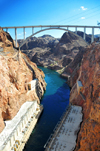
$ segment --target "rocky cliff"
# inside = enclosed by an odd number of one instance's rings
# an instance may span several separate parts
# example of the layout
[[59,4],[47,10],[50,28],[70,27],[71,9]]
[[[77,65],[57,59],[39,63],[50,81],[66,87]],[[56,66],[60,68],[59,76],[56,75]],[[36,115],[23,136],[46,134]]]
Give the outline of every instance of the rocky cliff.
[[[28,40],[21,48],[21,50],[29,50],[39,47],[37,48],[46,49],[53,49],[55,46],[59,41],[59,39],[55,38],[50,35],[43,35],[43,36],[36,38],[38,37],[32,37],[29,39]],[[18,40],[19,45],[24,41],[22,40]]]
[[[26,49],[25,44],[22,48],[24,53],[26,53],[32,61],[36,63],[36,64],[41,66],[45,66],[51,69],[58,71],[60,73],[62,73],[62,76],[67,77],[73,72],[70,73],[69,74],[69,69],[66,69],[70,63],[74,64],[73,61],[76,55],[79,53],[80,54],[76,57],[79,58],[80,58],[75,64],[75,66],[77,66],[77,62],[79,63],[80,62],[85,50],[85,48],[87,45],[87,44],[80,36],[73,34],[75,33],[70,32],[66,32],[66,34],[65,32],[59,41],[58,42],[55,38],[48,36],[44,36],[40,38],[37,38],[37,39],[33,37],[32,39],[34,39],[34,43],[33,40],[28,40],[31,42],[27,42],[27,48],[32,48],[28,46],[30,45],[28,44],[33,43],[33,49],[29,50],[24,50]],[[63,73],[61,72],[64,71]],[[71,66],[73,66],[72,64]],[[73,69],[71,70],[73,71]],[[43,42],[40,42],[41,41]]]
[[[70,77],[69,82],[72,87],[70,95],[70,102],[73,104],[77,105],[82,106],[83,110],[83,122],[82,122],[80,131],[78,135],[77,144],[75,150],[76,151],[99,151],[100,149],[100,43],[92,43],[92,44],[88,46],[84,55],[82,61],[80,65],[76,71],[73,76]],[[82,82],[83,88],[82,92],[80,93],[78,93],[77,88],[77,80]]]
[[[27,56],[14,48],[14,42],[10,35],[9,34],[5,32],[0,28],[0,132],[2,131],[5,125],[4,126],[4,121],[12,119],[16,114],[20,108],[23,103],[27,101],[32,101],[37,100],[39,104],[41,97],[42,97],[45,90],[46,84],[44,80],[44,72],[43,74],[42,70],[38,69],[35,63],[31,62]],[[28,85],[28,83],[34,79],[38,79],[38,81],[36,91],[34,90],[29,90]]]

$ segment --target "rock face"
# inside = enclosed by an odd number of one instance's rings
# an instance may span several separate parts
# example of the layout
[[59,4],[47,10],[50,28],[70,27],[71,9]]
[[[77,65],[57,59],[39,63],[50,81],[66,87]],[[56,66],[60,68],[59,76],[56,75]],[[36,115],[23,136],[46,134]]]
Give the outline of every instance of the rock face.
[[[49,48],[53,48],[56,44],[57,43],[59,42],[59,39],[53,37],[49,35],[43,35],[43,36],[36,38],[37,37],[32,37],[20,48],[23,50],[31,50],[29,49],[38,48],[36,47],[44,49]],[[24,41],[22,40],[18,40],[19,45]]]
[[[83,122],[82,122],[80,131],[78,135],[77,144],[75,150],[76,151],[99,151],[100,149],[100,43],[92,43],[87,49],[84,55],[82,60],[81,65],[73,76],[70,77],[70,82],[69,82],[72,87],[70,95],[70,102],[73,104],[78,105],[83,107],[83,114],[84,114],[83,118]],[[81,81],[83,86],[82,95],[77,93],[77,87],[76,82],[77,80]]]
[[[89,45],[91,43],[91,39],[92,35],[86,34],[85,35],[85,39],[87,43],[88,41]],[[78,31],[77,30],[77,34],[83,38],[84,36],[84,32]]]
[[[44,36],[36,40],[36,38],[32,38],[35,39],[34,42],[30,40],[28,41],[31,41],[26,44],[28,46],[27,48],[32,48],[32,47],[29,47],[29,45],[31,42],[33,46],[33,49],[29,50],[26,51],[26,46],[24,45],[22,48],[24,53],[26,53],[30,59],[38,65],[43,66],[45,66],[51,69],[58,71],[60,73],[62,73],[62,76],[67,77],[70,75],[68,69],[66,69],[69,64],[72,63],[73,65],[73,61],[76,55],[79,53],[80,54],[76,57],[79,58],[77,62],[78,62],[78,64],[80,59],[80,62],[83,55],[85,48],[87,45],[87,43],[80,37],[71,32],[67,32],[63,34],[62,38],[58,41],[53,38],[49,36]],[[38,41],[43,41],[39,43]],[[74,65],[76,66],[77,63]],[[61,72],[64,71],[63,73]],[[23,48],[24,46],[25,48]]]
[[[27,101],[32,101],[37,100],[39,104],[41,97],[42,97],[45,90],[46,84],[44,80],[44,74],[41,70],[37,68],[36,64],[31,62],[27,56],[19,51],[13,48],[13,41],[11,37],[9,37],[8,34],[1,29],[0,30],[0,45],[4,50],[3,52],[0,52],[0,132],[2,131],[5,125],[4,126],[4,121],[12,119],[16,114],[20,108],[23,103]],[[36,91],[34,90],[29,90],[28,87],[28,83],[34,79],[38,79],[38,83]],[[7,35],[8,36],[8,40],[7,37]],[[6,48],[6,52],[5,49],[5,47]],[[8,52],[7,50],[8,47]]]
[[12,38],[9,33],[3,31],[1,27],[0,28],[0,49],[2,47],[5,52],[8,51],[6,52],[11,51],[9,52],[13,51],[13,49],[15,46],[15,42]]
[[[69,64],[65,67],[63,72],[62,72],[61,76],[66,77],[69,79],[71,75],[72,76],[74,77],[75,76],[74,73],[75,75],[77,70],[77,73],[80,66],[83,55],[85,53],[86,49],[82,47],[80,47],[80,49],[78,53],[77,54],[70,63],[71,64]],[[70,82],[69,86],[70,84],[70,88],[72,84]],[[73,78],[71,78],[73,81],[74,82]]]

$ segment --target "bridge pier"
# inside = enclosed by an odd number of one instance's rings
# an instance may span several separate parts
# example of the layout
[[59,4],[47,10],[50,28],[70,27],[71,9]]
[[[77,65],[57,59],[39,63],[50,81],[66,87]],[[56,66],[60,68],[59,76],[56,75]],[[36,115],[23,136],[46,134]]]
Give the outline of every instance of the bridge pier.
[[84,33],[83,38],[85,41],[86,35],[85,37],[86,29],[84,26]]
[[15,28],[15,44],[17,48],[17,28]]
[[91,43],[94,42],[94,28],[92,28],[92,32]]
[[8,28],[6,28],[6,32],[8,32]]
[[77,34],[77,27],[75,27],[75,34]]
[[24,41],[25,39],[25,26],[23,29]]
[[32,34],[34,34],[34,27],[32,27]]

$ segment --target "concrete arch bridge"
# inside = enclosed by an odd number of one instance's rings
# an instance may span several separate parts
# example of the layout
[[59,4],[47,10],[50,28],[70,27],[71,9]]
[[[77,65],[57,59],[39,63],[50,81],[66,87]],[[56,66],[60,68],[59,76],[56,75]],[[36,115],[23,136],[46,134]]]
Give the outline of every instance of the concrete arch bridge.
[[[9,27],[2,27],[4,30],[5,28],[8,33],[8,29],[13,29],[11,28],[15,29],[15,36],[16,48],[17,46],[17,29],[19,28],[23,28],[23,39],[24,39],[23,43],[20,44],[19,48],[21,48],[24,43],[25,45],[25,43],[28,39],[41,32],[48,30],[53,30],[55,29],[62,30],[71,32],[73,32],[69,30],[69,27],[75,28],[75,34],[77,34],[77,28],[83,28],[84,30],[83,38],[85,41],[86,37],[86,34],[85,36],[86,30],[86,28],[91,28],[92,30],[91,44],[93,41],[94,43],[94,29],[96,28],[100,28],[100,26],[85,26],[71,25],[42,25],[44,26],[41,25],[37,26],[23,26]],[[32,28],[32,35],[27,38],[26,40],[25,37],[25,28]],[[37,28],[42,28],[38,30],[38,31],[34,33],[34,29]]]

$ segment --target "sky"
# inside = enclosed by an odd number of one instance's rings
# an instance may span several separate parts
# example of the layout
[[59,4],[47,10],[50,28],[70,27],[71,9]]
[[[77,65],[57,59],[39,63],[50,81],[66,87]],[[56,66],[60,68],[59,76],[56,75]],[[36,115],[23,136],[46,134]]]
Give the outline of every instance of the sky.
[[[1,27],[20,26],[25,26],[44,25],[86,25],[97,26],[97,21],[99,21],[100,23],[100,0],[0,0],[0,25]],[[46,31],[36,35],[37,37],[45,34],[49,34],[57,38],[59,38],[63,35],[64,31],[56,30],[48,30]],[[18,39],[22,39],[23,37],[23,29],[17,29],[17,37]],[[27,37],[31,35],[32,33],[32,29],[26,28],[25,31],[25,36]],[[9,29],[8,31],[11,35],[14,39],[15,37],[15,33],[14,29]],[[86,33],[91,34],[92,30],[93,29],[86,29]],[[100,29],[95,29],[95,34],[100,34]],[[73,31],[76,29],[74,28],[69,28],[69,30]],[[83,31],[85,29],[79,28],[77,30]],[[40,29],[35,28],[34,31],[35,32]]]

